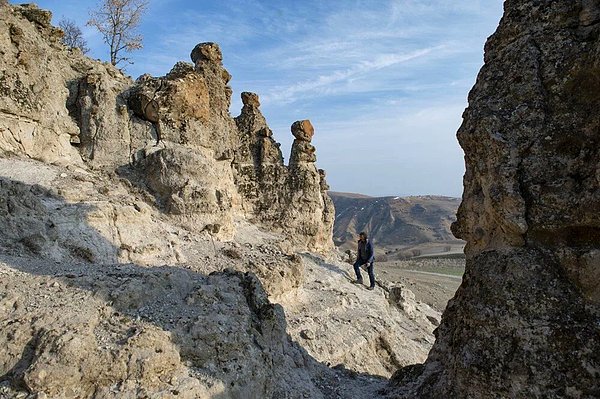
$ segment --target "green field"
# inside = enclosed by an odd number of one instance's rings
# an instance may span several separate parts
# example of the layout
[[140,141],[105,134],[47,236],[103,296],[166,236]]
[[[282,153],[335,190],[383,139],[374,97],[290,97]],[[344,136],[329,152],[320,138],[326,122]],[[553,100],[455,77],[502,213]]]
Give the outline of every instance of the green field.
[[412,270],[421,272],[434,273],[453,276],[463,276],[465,268],[465,263],[464,259],[456,258],[448,258],[444,259],[440,258],[435,259],[429,258],[423,258],[421,259],[416,259],[401,261],[386,262],[386,266],[392,269],[396,268],[406,270]]

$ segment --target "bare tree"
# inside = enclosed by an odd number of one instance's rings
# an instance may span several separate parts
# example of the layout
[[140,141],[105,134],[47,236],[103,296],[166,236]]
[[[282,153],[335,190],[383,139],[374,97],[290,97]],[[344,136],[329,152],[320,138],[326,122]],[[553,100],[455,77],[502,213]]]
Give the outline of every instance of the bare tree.
[[62,41],[64,45],[73,48],[78,48],[85,54],[89,52],[86,41],[83,37],[82,31],[73,20],[63,18],[59,23],[59,27],[63,30],[64,34]]
[[102,35],[105,43],[109,45],[110,49],[110,60],[113,66],[123,62],[131,63],[127,57],[122,56],[122,51],[129,52],[142,48],[142,43],[143,37],[136,33],[136,28],[139,26],[142,15],[146,12],[148,5],[148,0],[101,0],[99,8],[90,12],[90,19],[87,24],[96,28]]

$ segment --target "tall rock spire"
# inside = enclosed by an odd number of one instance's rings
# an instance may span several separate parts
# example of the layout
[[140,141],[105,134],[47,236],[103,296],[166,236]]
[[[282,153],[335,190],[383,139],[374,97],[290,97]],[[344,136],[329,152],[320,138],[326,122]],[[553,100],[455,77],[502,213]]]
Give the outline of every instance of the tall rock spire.
[[485,63],[471,92],[458,138],[465,152],[466,168],[463,199],[453,231],[457,237],[467,240],[467,265],[462,284],[449,304],[436,334],[437,340],[421,375],[414,380],[405,369],[396,374],[397,395],[401,397],[453,398],[498,397],[592,398],[600,396],[600,133],[600,91],[598,39],[600,32],[600,4],[596,1],[506,0],[504,16],[497,31],[486,43]]

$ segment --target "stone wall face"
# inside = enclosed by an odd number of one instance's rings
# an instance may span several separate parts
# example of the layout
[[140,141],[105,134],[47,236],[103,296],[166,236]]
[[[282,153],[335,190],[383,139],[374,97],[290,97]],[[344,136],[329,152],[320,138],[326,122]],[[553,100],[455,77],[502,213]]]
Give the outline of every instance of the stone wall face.
[[600,396],[600,185],[599,164],[600,118],[596,111],[600,105],[599,66],[600,4],[596,1],[505,1],[505,14],[496,33],[488,40],[485,50],[485,63],[471,92],[458,138],[465,152],[466,169],[463,199],[453,231],[456,236],[467,240],[467,266],[462,285],[449,305],[436,334],[437,340],[419,378],[411,380],[403,370],[395,377],[399,397],[411,390],[423,397],[591,398]]
[[[49,24],[51,14],[30,6],[12,7],[0,4],[2,16],[0,20],[0,46],[3,50],[0,54],[0,154],[22,154],[48,162],[74,163],[81,160],[76,149],[71,146],[71,140],[75,140],[79,133],[78,127],[70,117],[66,105],[70,92],[64,83],[77,76],[77,71],[65,64],[61,58],[48,55],[59,51],[61,32]],[[37,40],[41,36],[45,36],[45,40]]]

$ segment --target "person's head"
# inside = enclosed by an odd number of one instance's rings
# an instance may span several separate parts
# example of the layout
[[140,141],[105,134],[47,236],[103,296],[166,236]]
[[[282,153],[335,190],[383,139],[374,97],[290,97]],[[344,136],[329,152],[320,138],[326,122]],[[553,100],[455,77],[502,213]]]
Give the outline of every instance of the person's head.
[[365,240],[367,239],[367,234],[364,232],[360,232],[359,235],[359,239],[364,241]]

